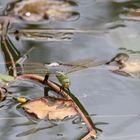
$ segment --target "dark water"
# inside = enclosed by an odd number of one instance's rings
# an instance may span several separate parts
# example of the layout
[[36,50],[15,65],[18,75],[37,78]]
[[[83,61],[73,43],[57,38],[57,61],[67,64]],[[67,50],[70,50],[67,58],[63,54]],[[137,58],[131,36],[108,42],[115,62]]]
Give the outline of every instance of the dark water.
[[[27,62],[44,63],[60,61],[67,63],[81,59],[91,58],[95,58],[99,60],[108,61],[118,53],[121,52],[128,53],[132,50],[139,55],[140,47],[139,48],[140,40],[139,38],[140,34],[139,30],[140,28],[139,22],[140,22],[139,16],[134,16],[128,15],[128,11],[132,9],[140,9],[140,1],[138,0],[97,0],[76,0],[78,6],[74,8],[80,15],[79,19],[71,21],[45,20],[37,22],[27,22],[17,18],[13,15],[9,14],[12,18],[9,30],[9,37],[19,54],[19,56],[23,56],[30,48],[34,47],[34,49],[30,52],[25,60]],[[90,114],[98,114],[91,117],[94,122],[107,122],[109,125],[98,125],[103,131],[103,133],[99,134],[97,138],[99,140],[139,140],[140,138],[139,131],[140,133],[140,112],[139,108],[140,104],[140,85],[139,87],[140,79],[138,78],[126,77],[115,74],[110,71],[103,66],[95,67],[75,72],[69,75],[72,84],[71,86],[71,90],[80,101],[89,113]],[[1,110],[0,117],[1,121],[0,126],[0,140],[24,140],[31,139],[54,140],[58,139],[65,140],[75,140],[81,135],[86,132],[86,126],[83,124],[72,124],[72,120],[67,121],[62,123],[56,127],[40,131],[34,134],[22,137],[16,137],[17,134],[32,128],[34,126],[26,126],[12,127],[13,124],[20,123],[27,121],[26,117],[14,118],[22,115],[16,110],[15,106],[13,106],[7,110]],[[9,90],[13,91],[16,95],[22,95],[30,97],[37,97],[43,95],[43,87],[37,83],[33,83],[30,81],[17,81]],[[18,29],[37,29],[46,28],[43,30],[55,28],[55,32],[47,31],[47,37],[40,37],[36,36],[36,38],[21,34],[20,39],[16,40],[12,32]],[[5,15],[4,11],[9,1],[0,0],[0,7],[1,15]],[[3,51],[1,49],[0,58],[1,62],[5,63]],[[1,65],[0,73],[5,73],[6,69],[5,65]],[[46,121],[46,125],[50,125]],[[7,118],[12,117],[12,120]]]

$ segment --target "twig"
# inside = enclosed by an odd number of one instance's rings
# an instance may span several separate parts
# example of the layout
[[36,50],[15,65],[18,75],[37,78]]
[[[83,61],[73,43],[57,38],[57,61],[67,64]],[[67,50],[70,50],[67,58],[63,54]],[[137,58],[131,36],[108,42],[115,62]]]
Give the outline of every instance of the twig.
[[[87,127],[89,131],[89,133],[83,138],[82,139],[82,140],[86,140],[86,138],[92,137],[96,138],[96,128],[89,115],[82,105],[76,97],[71,93],[67,93],[67,91],[62,90],[61,87],[49,80],[47,80],[46,84],[53,89],[56,93],[60,94],[67,99],[72,100],[74,103],[75,108],[80,115],[83,120],[87,126]],[[39,82],[44,83],[44,77],[38,76],[40,75],[30,74],[24,74],[17,77],[18,78],[25,78],[35,80]]]
[[42,29],[23,29],[19,30],[19,33],[49,33],[47,32],[54,33],[61,33],[59,32],[66,33],[107,33],[107,30],[102,30],[88,29],[79,29],[67,28],[69,29],[61,28],[46,28]]

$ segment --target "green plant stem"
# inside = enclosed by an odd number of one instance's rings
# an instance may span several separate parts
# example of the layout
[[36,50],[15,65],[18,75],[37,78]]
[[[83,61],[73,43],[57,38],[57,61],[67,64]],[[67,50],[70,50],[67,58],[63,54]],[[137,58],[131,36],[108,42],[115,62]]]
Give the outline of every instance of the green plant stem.
[[[13,68],[15,68],[16,67],[12,53],[10,51],[7,42],[8,44],[7,39],[7,33],[8,27],[10,23],[10,20],[8,19],[2,19],[4,20],[1,19],[0,21],[2,25],[2,29],[1,40],[1,47],[2,47],[4,51],[5,56],[6,58],[8,54],[8,58],[10,59],[11,65]],[[15,77],[17,76],[17,74],[16,70],[17,69],[12,69],[12,74],[11,75]]]

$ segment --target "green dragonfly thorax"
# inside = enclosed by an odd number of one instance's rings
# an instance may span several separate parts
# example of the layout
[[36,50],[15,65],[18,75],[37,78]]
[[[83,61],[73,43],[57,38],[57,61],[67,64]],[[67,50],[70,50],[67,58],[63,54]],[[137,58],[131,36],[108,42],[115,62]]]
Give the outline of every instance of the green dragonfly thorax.
[[62,72],[57,71],[56,74],[56,76],[58,80],[62,85],[64,88],[69,88],[70,84],[70,80],[67,75]]

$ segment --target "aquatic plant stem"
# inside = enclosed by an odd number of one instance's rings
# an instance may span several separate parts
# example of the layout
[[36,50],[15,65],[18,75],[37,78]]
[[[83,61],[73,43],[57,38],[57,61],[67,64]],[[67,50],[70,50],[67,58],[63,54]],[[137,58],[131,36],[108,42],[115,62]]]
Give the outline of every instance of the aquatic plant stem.
[[[4,19],[2,20],[1,18],[0,23],[2,24],[2,28],[1,41],[1,47],[2,47],[4,51],[7,51],[3,53],[5,53],[5,56],[7,54],[11,62],[12,67],[16,68],[14,67],[16,67],[15,64],[13,56],[9,49],[9,48],[6,41],[7,39],[7,33],[8,27],[10,23],[10,20],[8,19]],[[16,69],[13,69],[12,72],[12,76],[16,77],[17,75]]]
[[[90,118],[89,114],[86,111],[79,101],[72,93],[68,93],[65,91],[60,88],[62,87],[60,87],[56,84],[49,80],[47,80],[45,84],[46,84],[53,89],[56,93],[60,94],[67,99],[72,100],[74,104],[74,106],[77,111],[78,112],[85,123],[86,124],[89,131],[89,132],[86,136],[81,139],[83,140],[87,140],[87,138],[92,137],[96,138],[96,128],[91,119]],[[34,80],[44,84],[44,77],[34,74],[24,74],[17,77],[18,78],[25,78]]]

